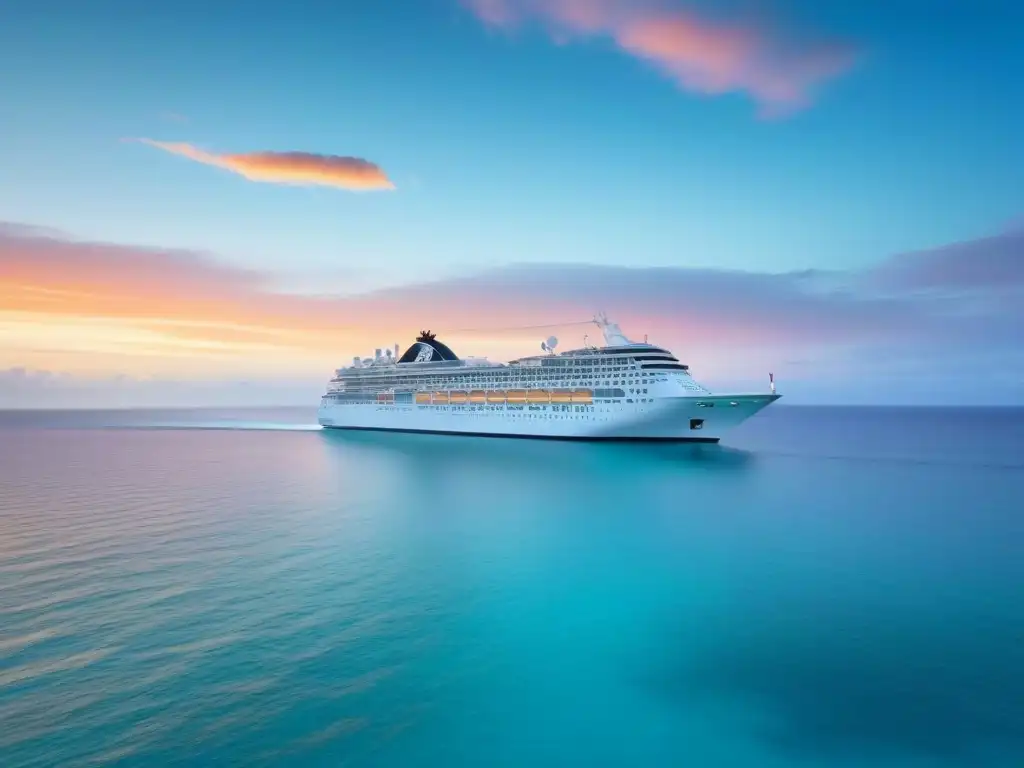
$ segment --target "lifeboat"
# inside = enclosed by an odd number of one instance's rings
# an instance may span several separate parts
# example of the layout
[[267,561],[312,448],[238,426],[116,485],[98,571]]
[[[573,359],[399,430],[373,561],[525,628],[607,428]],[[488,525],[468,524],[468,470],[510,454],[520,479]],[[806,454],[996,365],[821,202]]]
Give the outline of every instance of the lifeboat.
[[455,391],[450,393],[450,400],[451,404],[462,404],[466,403],[468,399],[468,393],[460,391]]
[[593,400],[593,392],[590,390],[575,390],[572,394],[572,403],[592,404]]
[[503,391],[491,391],[487,393],[487,402],[493,404],[503,404],[506,399],[506,393]]
[[525,403],[527,400],[527,390],[510,390],[507,394],[507,402],[512,403]]
[[531,403],[546,403],[550,402],[550,393],[545,390],[528,390],[528,401]]
[[449,393],[446,391],[442,392],[434,392],[432,396],[432,404],[441,404],[445,405],[449,404]]
[[486,392],[477,390],[470,392],[469,399],[470,402],[476,404],[481,404],[486,402]]
[[431,404],[431,394],[429,393],[418,392],[415,396],[415,400],[416,404],[423,405],[427,405]]
[[555,390],[551,396],[552,403],[565,404],[572,402],[572,390]]

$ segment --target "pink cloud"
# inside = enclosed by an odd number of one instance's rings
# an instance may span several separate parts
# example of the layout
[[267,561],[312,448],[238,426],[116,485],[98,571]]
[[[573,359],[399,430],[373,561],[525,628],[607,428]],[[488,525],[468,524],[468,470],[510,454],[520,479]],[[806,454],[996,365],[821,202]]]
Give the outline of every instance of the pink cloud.
[[251,181],[282,184],[327,186],[356,191],[393,190],[395,186],[380,167],[369,161],[359,158],[301,152],[282,152],[268,151],[228,154],[214,154],[187,143],[165,142],[139,138],[139,142],[200,163],[225,169],[242,176]]
[[[855,272],[771,274],[685,268],[632,268],[593,265],[537,264],[511,265],[468,276],[342,297],[282,292],[271,275],[231,266],[204,254],[75,240],[49,229],[0,225],[0,366],[67,369],[70,363],[104,372],[205,374],[225,370],[267,371],[268,359],[278,370],[325,372],[353,356],[398,342],[406,345],[421,328],[436,330],[460,353],[505,359],[537,350],[548,330],[523,328],[541,323],[582,321],[605,309],[635,339],[649,333],[652,341],[674,348],[699,370],[730,365],[754,370],[792,357],[831,358],[860,347],[879,360],[886,348],[902,360],[932,354],[945,366],[950,357],[987,350],[1000,355],[1002,370],[1019,351],[1024,302],[1024,269],[1020,239],[1002,237],[894,257],[872,269]],[[581,343],[584,332],[596,340],[596,329],[573,325],[554,330],[566,347]]]
[[851,68],[855,57],[849,46],[789,38],[760,24],[734,24],[712,21],[668,3],[639,0],[462,0],[486,25],[508,29],[534,19],[546,26],[552,37],[560,42],[589,37],[609,37],[622,52],[652,64],[687,91],[711,95],[745,92],[758,103],[762,117],[778,116],[807,105],[816,86]]
[[905,291],[916,291],[985,289],[1010,291],[1024,286],[1024,229],[1011,228],[1005,232],[984,238],[945,245],[929,250],[897,255],[891,258],[872,271],[869,276],[871,284],[884,288]]

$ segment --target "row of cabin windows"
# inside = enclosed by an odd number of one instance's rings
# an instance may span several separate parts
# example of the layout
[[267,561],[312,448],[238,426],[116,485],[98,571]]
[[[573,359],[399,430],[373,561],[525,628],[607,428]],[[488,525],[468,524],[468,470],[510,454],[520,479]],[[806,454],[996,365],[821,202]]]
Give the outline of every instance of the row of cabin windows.
[[591,358],[541,358],[540,367],[605,367],[611,365],[625,365],[645,361],[663,361],[678,362],[677,358],[668,353],[656,353],[652,352],[630,356]]
[[[537,370],[533,371],[525,370],[512,370],[510,371],[497,371],[464,373],[453,376],[424,375],[414,376],[396,376],[390,373],[377,376],[369,376],[345,377],[347,381],[374,381],[383,378],[407,381],[420,381],[424,379],[467,380],[473,381],[497,379],[512,380],[536,380],[540,379],[549,380],[553,378],[551,372]],[[568,378],[591,377],[595,375],[607,374],[627,375],[630,371],[634,375],[648,375],[643,373],[644,369],[637,366],[613,366],[604,368],[597,368],[590,371],[567,371],[564,376],[557,378]],[[676,368],[678,364],[669,367]]]
[[[562,383],[577,386],[593,382],[593,376],[571,375],[560,381],[540,372],[510,372],[469,373],[456,376],[432,376],[400,377],[389,376],[349,379],[349,383],[375,384],[379,385],[386,381],[389,385],[399,387],[414,387],[418,385],[431,387],[442,386],[458,386],[493,385],[498,386],[540,384],[548,386],[558,386]],[[665,374],[650,372],[634,366],[595,369],[592,373],[598,375],[598,384],[603,379],[605,383],[624,383],[630,379],[644,382],[662,378]],[[653,366],[660,369],[687,370],[683,365],[677,364]],[[608,377],[604,380],[601,374]]]
[[[543,360],[540,368],[515,365],[506,370],[465,374],[459,378],[483,378],[498,375],[535,378],[550,375],[541,368],[557,367],[575,369],[584,368],[589,370],[579,373],[612,373],[627,370],[637,370],[644,363],[649,367],[658,367],[686,369],[676,358],[669,356],[650,356],[640,358],[639,362],[630,358],[622,358],[599,360]],[[370,375],[377,373],[387,376],[390,372],[377,372],[371,371]],[[660,365],[652,361],[665,361],[669,365]]]
[[560,381],[549,380],[536,382],[506,381],[491,379],[480,381],[467,381],[463,379],[431,379],[415,381],[400,380],[369,383],[363,383],[363,391],[375,391],[385,388],[418,390],[447,389],[487,388],[491,387],[508,389],[546,387],[565,387],[625,385],[642,385],[655,382],[662,377],[631,375],[602,379],[572,379]]
[[[321,399],[326,402],[353,404],[388,404],[392,401],[396,404],[412,404],[414,400],[414,392],[399,392],[397,393],[379,393],[383,395],[386,394],[388,399],[386,403],[380,400],[377,393],[372,394],[362,393],[327,393]],[[616,399],[626,398],[627,393],[622,388],[611,388],[609,389],[597,389],[593,392],[594,402],[612,402]],[[639,389],[630,389],[630,394],[641,394]],[[547,407],[538,405],[533,407]],[[642,392],[646,395],[646,389]]]
[[[622,397],[626,394],[625,387],[634,382],[604,381],[606,382],[594,382],[598,385],[602,384],[606,387],[616,387],[615,391],[622,394],[607,396],[614,397]],[[346,397],[368,399],[375,400],[378,390],[358,392],[348,392],[344,393]],[[426,388],[418,390],[420,393],[438,391],[468,391],[442,385],[435,388]],[[649,387],[635,386],[628,388],[629,394],[649,394]],[[395,396],[400,398],[400,402],[405,402],[405,398],[412,398],[412,393],[400,393]],[[701,391],[696,387],[691,387],[695,391]],[[602,391],[599,387],[598,392]]]
[[[525,386],[532,384],[551,386],[561,386],[565,385],[578,386],[590,383],[600,383],[601,379],[571,377],[561,380],[537,376],[512,376],[470,374],[456,377],[387,377],[386,383],[397,388],[422,386],[429,387],[444,386],[448,387],[486,385],[514,387],[518,384]],[[605,374],[609,376],[603,383],[647,382],[662,378],[664,374],[646,373],[636,371],[626,372],[616,369]],[[379,386],[386,382],[378,380],[358,382],[366,385],[375,384]]]
[[[610,412],[614,409],[598,408],[594,406],[552,406],[549,411],[548,407],[532,409],[528,412],[521,408],[502,410],[502,416],[516,418],[569,418],[561,415],[563,413],[587,414],[597,412]],[[502,409],[497,407],[477,406],[440,406],[437,411],[450,412],[494,412]],[[639,399],[626,399],[627,403],[634,404],[653,403],[654,399],[637,398]],[[599,403],[609,404],[613,401],[595,401]]]

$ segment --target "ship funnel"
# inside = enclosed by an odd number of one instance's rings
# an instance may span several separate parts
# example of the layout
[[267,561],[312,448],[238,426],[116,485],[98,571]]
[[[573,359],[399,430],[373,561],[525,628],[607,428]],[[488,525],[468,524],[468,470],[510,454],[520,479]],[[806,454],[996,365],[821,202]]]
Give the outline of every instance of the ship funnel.
[[381,359],[382,355],[382,349],[380,348],[376,348],[374,354],[374,358],[377,362]]

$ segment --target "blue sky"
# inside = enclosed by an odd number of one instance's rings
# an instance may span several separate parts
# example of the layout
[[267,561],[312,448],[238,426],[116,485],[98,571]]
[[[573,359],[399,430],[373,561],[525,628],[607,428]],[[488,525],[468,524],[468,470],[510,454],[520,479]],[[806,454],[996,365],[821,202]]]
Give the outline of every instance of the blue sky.
[[[648,67],[597,41],[557,47],[535,27],[510,34],[487,28],[454,0],[367,3],[257,3],[242,14],[230,3],[177,3],[155,7],[107,0],[84,3],[44,0],[4,12],[0,44],[10,74],[0,163],[7,170],[0,201],[7,218],[63,227],[82,236],[206,249],[274,269],[282,261],[316,271],[347,267],[349,259],[387,259],[400,273],[431,266],[557,259],[771,269],[860,266],[889,254],[988,233],[1021,212],[1024,118],[1024,48],[1013,42],[1024,16],[1008,4],[922,3],[832,4],[824,14],[811,3],[779,5],[780,24],[849,42],[860,51],[854,68],[824,85],[817,103],[785,120],[759,121],[747,97],[689,95]],[[391,196],[341,196],[330,190],[267,190],[118,140],[138,136],[181,141],[225,151],[295,148],[369,158],[386,168],[402,192]]]
[[[272,275],[282,290],[346,294],[491,270],[522,262],[735,270],[756,273],[868,270],[890,256],[998,234],[1024,214],[1024,46],[1019,45],[1024,7],[1008,2],[887,2],[659,3],[713,25],[740,26],[777,39],[780,60],[811,45],[843,46],[852,62],[816,85],[806,105],[766,120],[750,92],[711,94],[686,89],[651,62],[619,49],[606,34],[555,39],[536,8],[514,26],[487,24],[467,0],[401,0],[239,4],[187,2],[155,5],[119,0],[36,0],[0,8],[0,61],[4,94],[0,108],[0,220],[57,228],[77,239],[211,253],[220,263]],[[360,157],[379,165],[398,188],[390,193],[256,183],[125,138],[185,143],[216,153],[291,151]]]

